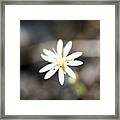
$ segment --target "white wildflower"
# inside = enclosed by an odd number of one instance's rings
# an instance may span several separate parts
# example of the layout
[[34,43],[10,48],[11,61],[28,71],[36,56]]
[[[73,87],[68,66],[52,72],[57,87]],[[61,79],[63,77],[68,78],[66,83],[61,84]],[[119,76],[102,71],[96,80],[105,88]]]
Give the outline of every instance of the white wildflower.
[[75,52],[69,55],[68,54],[71,49],[72,45],[72,41],[69,41],[63,49],[63,42],[60,38],[57,43],[57,50],[56,52],[53,47],[53,50],[53,51],[45,49],[43,49],[44,54],[41,54],[41,56],[44,60],[49,62],[49,64],[45,66],[41,69],[38,71],[41,73],[48,71],[45,76],[44,79],[49,79],[51,77],[58,71],[58,76],[60,84],[63,85],[64,83],[64,74],[66,74],[66,73],[71,77],[74,79],[76,79],[76,75],[75,74],[71,68],[68,66],[78,66],[83,64],[83,62],[78,60],[74,60],[83,54],[81,53],[83,52]]

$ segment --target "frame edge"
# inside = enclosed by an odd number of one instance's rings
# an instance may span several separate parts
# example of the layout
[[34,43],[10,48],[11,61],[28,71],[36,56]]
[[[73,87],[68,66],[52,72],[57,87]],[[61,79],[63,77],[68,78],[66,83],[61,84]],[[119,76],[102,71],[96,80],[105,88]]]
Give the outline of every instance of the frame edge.
[[[10,115],[5,115],[5,83],[5,51],[5,35],[4,37],[5,31],[5,5],[8,4],[18,3],[19,4],[24,3],[23,1],[2,1],[1,4],[1,17],[0,21],[1,25],[1,43],[0,41],[1,49],[0,53],[1,51],[0,57],[1,55],[0,67],[1,72],[0,77],[1,77],[0,86],[1,86],[0,93],[0,111],[1,109],[0,116],[0,120],[1,118],[4,119],[4,118],[11,119],[16,119],[17,117]],[[111,118],[115,118],[119,119],[119,107],[120,109],[119,100],[120,102],[119,97],[119,41],[120,37],[119,39],[120,18],[120,2],[118,1],[113,1],[115,2],[109,1],[95,1],[97,2],[93,1],[92,2],[91,4],[93,4],[93,2],[95,2],[95,4],[105,4],[109,3],[110,4],[114,4],[115,6],[115,57],[116,61],[115,68],[115,84],[117,88],[116,90],[115,88],[115,115],[107,115]],[[41,2],[42,5],[42,3],[49,4],[49,3],[56,4],[65,4],[69,3],[69,1],[65,2],[58,1],[58,2],[53,1],[53,3],[49,1],[50,2],[46,1],[26,1],[25,0],[25,5],[31,2],[36,4]],[[40,119],[46,119],[50,118],[56,119],[63,118],[63,117],[68,119],[69,118],[64,116],[60,117],[58,116],[54,117],[52,116],[48,117],[47,114],[45,118],[42,114]],[[82,4],[83,3],[88,4],[91,2],[85,1],[77,1],[78,2]],[[17,119],[25,118],[29,119],[29,117],[27,116],[18,116],[19,118]],[[31,120],[32,119],[35,117],[37,120],[39,116],[30,116]],[[80,115],[82,119],[85,119],[84,116]],[[98,119],[103,118],[98,116]],[[106,116],[104,116],[104,118],[109,118]],[[76,1],[72,1],[72,3],[76,2]],[[91,115],[90,119],[93,118]],[[77,119],[79,118],[76,115]],[[89,119],[88,118],[89,116],[85,118]],[[96,119],[96,115],[95,118],[93,119]],[[75,116],[74,118],[76,119]],[[118,95],[118,99],[117,97]],[[71,118],[73,118],[72,116]]]

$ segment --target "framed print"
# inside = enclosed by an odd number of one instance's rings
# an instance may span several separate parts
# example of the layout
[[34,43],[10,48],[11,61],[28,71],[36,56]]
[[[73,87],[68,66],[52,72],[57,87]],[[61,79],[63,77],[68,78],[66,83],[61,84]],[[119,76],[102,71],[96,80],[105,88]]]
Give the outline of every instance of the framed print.
[[6,119],[54,119],[60,118],[63,119],[95,119],[99,118],[106,119],[112,118],[119,119],[119,68],[118,64],[119,52],[119,2],[115,1],[49,1],[37,1],[9,2],[5,1],[1,3],[2,11],[1,16],[2,20],[1,29],[1,51],[1,114],[1,118]]

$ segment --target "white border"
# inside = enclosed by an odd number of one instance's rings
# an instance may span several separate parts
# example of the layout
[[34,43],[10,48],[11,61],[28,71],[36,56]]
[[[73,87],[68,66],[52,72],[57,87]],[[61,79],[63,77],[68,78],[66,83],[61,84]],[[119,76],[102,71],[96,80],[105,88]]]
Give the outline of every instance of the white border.
[[[64,5],[5,5],[5,115],[114,115],[115,113],[115,5],[68,5],[70,6]],[[25,100],[20,101],[20,46],[20,19],[25,20],[80,20],[101,20],[100,45],[100,58],[101,62],[100,67],[100,82],[101,86],[100,93],[100,100],[86,100],[82,101],[74,100],[69,100],[61,101],[57,100],[53,101],[45,100],[31,100],[23,101]]]

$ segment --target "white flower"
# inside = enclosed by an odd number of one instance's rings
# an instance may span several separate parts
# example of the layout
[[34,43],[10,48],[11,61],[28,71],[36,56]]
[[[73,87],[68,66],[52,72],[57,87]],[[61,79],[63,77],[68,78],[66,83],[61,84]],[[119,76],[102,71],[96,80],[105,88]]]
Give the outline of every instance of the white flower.
[[63,42],[60,38],[57,43],[57,53],[53,48],[53,51],[45,49],[43,49],[44,54],[41,54],[41,57],[46,61],[50,62],[51,63],[45,66],[41,69],[38,71],[41,73],[48,71],[45,76],[44,79],[49,79],[51,77],[58,71],[58,76],[60,84],[63,85],[64,83],[64,74],[66,74],[66,73],[71,77],[75,79],[76,79],[76,75],[75,74],[71,68],[68,66],[78,66],[83,64],[83,62],[78,60],[75,60],[75,58],[77,58],[82,55],[82,52],[75,52],[70,55],[68,55],[68,54],[71,49],[72,45],[72,41],[69,41],[63,49]]

